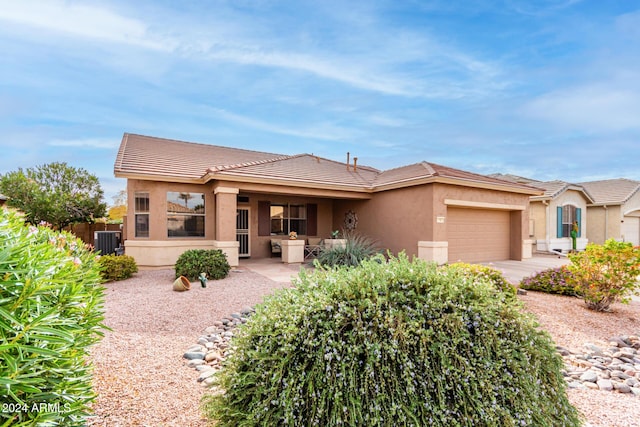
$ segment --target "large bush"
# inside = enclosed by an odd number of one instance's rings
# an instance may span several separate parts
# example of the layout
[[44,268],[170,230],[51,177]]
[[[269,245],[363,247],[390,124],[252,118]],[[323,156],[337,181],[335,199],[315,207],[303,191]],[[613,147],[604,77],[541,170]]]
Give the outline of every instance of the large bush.
[[359,268],[319,269],[311,273],[301,272],[295,288],[281,291],[266,300],[234,339],[235,351],[227,360],[217,380],[224,392],[205,396],[202,409],[220,426],[575,426],[581,424],[577,412],[568,402],[561,372],[562,363],[549,336],[540,330],[530,316],[523,314],[517,300],[490,283],[447,267],[442,268],[401,255],[386,262],[383,257],[363,262]]
[[473,280],[479,280],[491,283],[499,290],[515,296],[517,292],[516,288],[506,280],[501,271],[492,267],[479,264],[471,264],[459,262],[449,264],[449,268],[453,271],[458,270],[461,274],[466,275]]
[[91,388],[91,367],[88,363],[88,347],[101,337],[103,292],[99,270],[95,256],[87,250],[82,242],[70,234],[54,232],[46,227],[25,226],[17,214],[0,209],[0,361],[0,401],[4,405],[0,414],[0,425],[22,426],[49,425],[84,426],[89,403],[96,397]]
[[225,278],[229,274],[230,267],[225,254],[220,250],[217,249],[213,250],[196,249],[192,250],[188,250],[182,253],[176,262],[175,267],[175,277],[185,276],[191,281],[197,280],[201,273],[205,273],[207,278],[216,280]]
[[345,244],[335,246],[331,248],[322,250],[317,258],[317,262],[321,265],[326,266],[357,266],[364,260],[368,259],[379,253],[374,240],[364,235],[353,233],[344,233]]
[[568,254],[571,261],[569,268],[572,273],[572,284],[576,291],[582,295],[588,308],[598,311],[610,311],[610,305],[616,302],[628,302],[631,295],[637,294],[640,287],[640,248],[634,248],[631,243],[619,242],[609,238],[604,245],[588,244],[584,252]]
[[101,274],[105,281],[117,281],[126,279],[131,277],[134,273],[138,272],[138,267],[133,257],[126,255],[105,255],[99,257],[99,262],[101,269]]
[[579,293],[573,285],[573,274],[567,266],[560,266],[560,267],[548,269],[523,279],[520,284],[520,288],[530,290],[555,294],[573,296],[579,296]]

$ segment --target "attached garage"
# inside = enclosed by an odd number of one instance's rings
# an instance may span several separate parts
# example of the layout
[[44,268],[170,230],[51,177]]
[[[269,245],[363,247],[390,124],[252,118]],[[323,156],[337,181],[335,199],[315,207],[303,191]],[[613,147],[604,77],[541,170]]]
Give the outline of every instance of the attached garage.
[[630,242],[635,246],[640,245],[640,217],[626,215],[628,216],[624,216],[623,222],[621,225],[621,236],[625,241]]
[[452,262],[460,261],[469,262],[484,262],[510,259],[511,234],[510,229],[510,212],[502,210],[455,208],[449,207],[447,212],[448,260]]

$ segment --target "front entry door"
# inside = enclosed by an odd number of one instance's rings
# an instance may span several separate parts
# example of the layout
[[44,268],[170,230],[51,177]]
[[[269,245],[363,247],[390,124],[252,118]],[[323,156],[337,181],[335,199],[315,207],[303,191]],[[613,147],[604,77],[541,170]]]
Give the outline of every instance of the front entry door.
[[236,239],[239,243],[239,257],[250,257],[249,220],[249,208],[237,208],[236,231]]

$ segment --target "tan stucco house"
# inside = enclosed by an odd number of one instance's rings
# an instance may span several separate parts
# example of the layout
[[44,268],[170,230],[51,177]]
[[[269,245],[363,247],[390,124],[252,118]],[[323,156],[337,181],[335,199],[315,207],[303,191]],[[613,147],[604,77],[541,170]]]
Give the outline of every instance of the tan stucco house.
[[558,180],[550,181],[540,181],[509,174],[492,174],[491,176],[536,187],[544,190],[544,194],[531,196],[530,201],[530,212],[529,237],[533,240],[534,250],[541,252],[567,252],[573,248],[571,232],[574,222],[577,226],[576,250],[583,250],[589,241],[588,215],[587,206],[594,202],[593,196],[581,185]]
[[640,245],[640,181],[621,178],[615,179],[586,182],[580,184],[593,196],[594,201],[587,206],[589,221],[587,229],[591,241],[600,244],[611,238],[621,241],[631,242],[635,245]]
[[299,239],[318,237],[328,238],[334,229],[351,229],[376,239],[380,247],[442,263],[460,260],[471,262],[511,259],[519,260],[532,255],[529,237],[529,198],[543,193],[534,187],[424,162],[384,171],[357,164],[356,159],[339,162],[309,154],[285,155],[129,134],[124,134],[114,166],[115,177],[127,178],[128,206],[125,249],[142,266],[171,266],[183,251],[194,248],[220,248],[226,253],[231,265],[237,265],[240,257],[271,257],[271,239],[286,239],[289,231],[297,231]]

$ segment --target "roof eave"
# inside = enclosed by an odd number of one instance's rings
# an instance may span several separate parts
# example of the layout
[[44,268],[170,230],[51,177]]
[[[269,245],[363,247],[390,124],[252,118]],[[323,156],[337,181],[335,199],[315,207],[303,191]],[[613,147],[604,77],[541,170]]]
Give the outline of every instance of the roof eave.
[[129,172],[114,170],[114,177],[119,178],[153,181],[172,182],[185,183],[200,184],[204,184],[205,182],[202,177],[197,177],[181,176],[160,174],[148,173],[143,173]]
[[438,183],[454,185],[464,185],[469,187],[486,189],[523,194],[530,195],[540,195],[544,192],[531,188],[526,188],[515,186],[499,184],[461,178],[457,178],[442,176],[428,176],[430,177],[411,178],[381,185],[372,187],[374,192],[385,191],[419,185]]
[[332,190],[370,194],[372,192],[368,187],[355,184],[351,185],[347,184],[338,184],[319,181],[300,180],[292,178],[276,178],[245,174],[236,174],[228,172],[221,173],[209,172],[202,177],[204,183],[212,180],[241,182],[248,183],[291,186],[301,188]]

